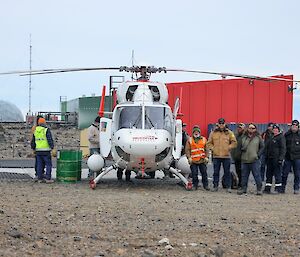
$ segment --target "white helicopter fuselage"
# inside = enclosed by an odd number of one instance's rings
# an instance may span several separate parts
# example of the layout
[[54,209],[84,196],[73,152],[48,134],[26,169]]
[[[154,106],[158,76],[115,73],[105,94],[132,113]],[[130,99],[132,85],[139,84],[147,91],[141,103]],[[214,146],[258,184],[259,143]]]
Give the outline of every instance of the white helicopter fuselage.
[[117,95],[118,104],[114,109],[110,125],[107,118],[102,118],[100,122],[100,145],[101,153],[105,158],[110,151],[113,158],[120,168],[137,172],[140,171],[150,172],[169,167],[174,155],[174,148],[176,144],[176,121],[170,107],[167,103],[168,97],[168,93],[165,84],[147,81],[143,82],[138,81],[136,82],[125,82],[121,88]]
[[[137,128],[133,127],[116,129],[112,134],[112,146],[111,151],[113,159],[118,162],[119,167],[130,170],[137,171],[143,169],[146,171],[154,171],[158,169],[162,169],[168,166],[172,159],[172,147],[174,143],[172,139],[171,131],[164,128],[156,128],[154,127],[150,129],[142,126],[141,128]],[[158,108],[160,107],[140,106],[142,110],[148,107],[153,108]],[[125,108],[121,104],[120,108]],[[165,109],[170,107],[161,107]]]

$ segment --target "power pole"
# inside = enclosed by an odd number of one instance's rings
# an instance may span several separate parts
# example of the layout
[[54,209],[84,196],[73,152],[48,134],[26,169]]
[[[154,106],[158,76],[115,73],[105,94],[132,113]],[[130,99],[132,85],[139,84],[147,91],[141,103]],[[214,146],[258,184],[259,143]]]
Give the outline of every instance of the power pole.
[[30,36],[30,45],[29,49],[30,51],[30,55],[29,70],[30,70],[29,75],[29,106],[28,115],[31,115],[31,92],[32,88],[31,83],[31,78],[32,62],[32,50],[31,37],[31,33]]

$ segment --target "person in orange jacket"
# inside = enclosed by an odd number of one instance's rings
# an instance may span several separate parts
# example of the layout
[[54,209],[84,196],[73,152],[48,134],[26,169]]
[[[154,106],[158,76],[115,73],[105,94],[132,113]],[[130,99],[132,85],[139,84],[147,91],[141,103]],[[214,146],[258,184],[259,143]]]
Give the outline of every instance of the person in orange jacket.
[[207,140],[204,136],[201,136],[201,131],[199,126],[195,125],[193,128],[192,137],[190,137],[187,141],[185,149],[185,152],[189,162],[192,175],[192,179],[193,187],[196,191],[198,188],[199,181],[198,177],[198,173],[199,169],[202,176],[202,181],[204,189],[209,190],[208,184],[207,169],[208,157],[207,159],[208,153],[206,148],[206,144]]

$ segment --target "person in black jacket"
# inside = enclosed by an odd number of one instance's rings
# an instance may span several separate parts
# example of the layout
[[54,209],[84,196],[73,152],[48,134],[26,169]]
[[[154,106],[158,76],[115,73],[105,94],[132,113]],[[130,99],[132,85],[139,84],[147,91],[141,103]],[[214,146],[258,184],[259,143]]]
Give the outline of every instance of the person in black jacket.
[[290,130],[285,133],[286,145],[286,152],[284,164],[283,168],[282,181],[282,193],[285,193],[286,183],[287,185],[287,179],[292,167],[293,167],[294,175],[294,194],[299,194],[300,171],[300,140],[299,121],[297,120],[293,120],[292,123]]
[[185,154],[185,149],[186,143],[189,138],[189,136],[187,132],[186,133],[186,128],[187,124],[185,123],[183,123],[182,126],[182,147],[181,156]]
[[234,132],[237,142],[237,147],[231,150],[231,155],[232,159],[234,162],[235,166],[235,170],[238,177],[238,189],[241,189],[242,187],[242,171],[241,154],[242,156],[241,148],[242,138],[245,133],[246,129],[246,127],[244,123],[239,123],[237,127],[237,129],[235,133]]
[[282,165],[285,155],[286,150],[286,146],[285,139],[282,133],[278,124],[274,124],[273,127],[273,137],[266,143],[265,148],[266,159],[267,167],[266,178],[266,182],[264,192],[266,193],[270,193],[271,191],[272,181],[274,175],[275,177],[275,189],[274,193],[277,194],[281,192],[282,186]]
[[[268,142],[273,136],[273,127],[274,123],[269,121],[267,130],[264,132],[263,132],[261,136],[264,141],[264,145],[266,145]],[[264,150],[260,158],[261,165],[260,170],[261,174],[262,182],[265,181],[266,165],[266,155]]]

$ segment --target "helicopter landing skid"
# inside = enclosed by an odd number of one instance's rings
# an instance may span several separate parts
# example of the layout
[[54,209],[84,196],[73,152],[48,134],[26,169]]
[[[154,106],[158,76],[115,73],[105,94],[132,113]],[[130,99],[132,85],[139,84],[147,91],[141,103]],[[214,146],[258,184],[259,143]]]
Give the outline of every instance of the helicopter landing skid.
[[192,185],[191,181],[189,181],[176,169],[172,167],[170,167],[169,170],[180,179],[182,179],[180,180],[184,183],[186,190],[192,190]]
[[114,164],[108,167],[103,171],[95,178],[92,180],[90,180],[89,184],[91,189],[95,189],[97,184],[103,176],[104,176],[109,172],[112,170],[117,168],[117,166],[118,165]]

